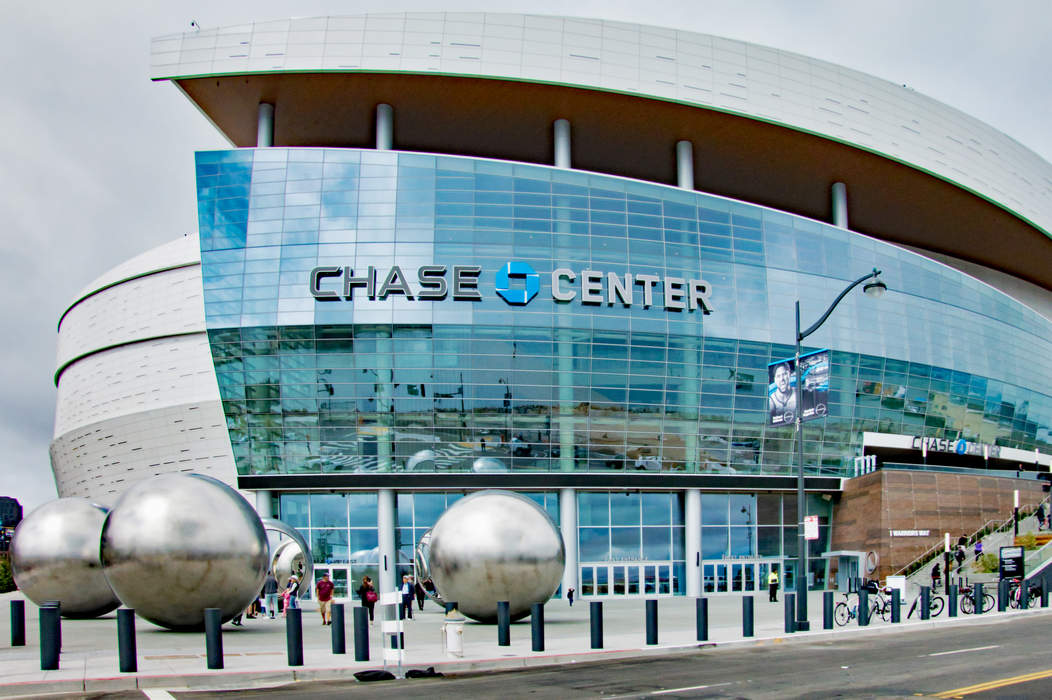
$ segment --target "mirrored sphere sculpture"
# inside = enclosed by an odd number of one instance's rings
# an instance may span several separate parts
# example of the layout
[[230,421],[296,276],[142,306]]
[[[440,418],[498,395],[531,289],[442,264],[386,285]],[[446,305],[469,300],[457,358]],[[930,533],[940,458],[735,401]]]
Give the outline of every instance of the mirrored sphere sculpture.
[[414,566],[418,580],[424,585],[426,595],[440,605],[444,605],[444,602],[436,588],[427,584],[429,580],[433,581],[430,569],[430,554],[432,530],[428,529],[420,538],[416,546],[414,556]]
[[264,529],[269,533],[278,533],[286,538],[271,546],[270,567],[278,581],[279,591],[285,587],[290,576],[295,572],[299,577],[301,596],[303,591],[310,590],[313,577],[313,561],[308,544],[300,532],[282,521],[274,518],[265,517],[261,519]]
[[45,504],[32,511],[16,528],[11,545],[11,566],[16,585],[37,606],[47,601],[60,600],[62,616],[70,618],[92,618],[114,610],[120,603],[105,578],[99,555],[99,539],[109,509],[80,498],[63,498]]
[[474,460],[472,464],[472,471],[477,473],[486,472],[497,472],[508,471],[508,468],[504,462],[498,459],[491,457],[479,457]]
[[545,603],[559,586],[565,563],[565,551],[561,533],[544,510],[529,498],[507,491],[488,490],[476,493],[459,500],[441,515],[431,531],[427,568],[442,600],[457,602],[461,613],[482,622],[495,622],[498,601],[509,601],[512,620],[528,616],[532,603]]
[[175,630],[203,629],[205,608],[219,608],[225,622],[244,610],[261,590],[268,564],[268,547],[263,524],[253,508],[236,491],[221,482],[199,474],[165,474],[137,483],[122,495],[108,517],[102,531],[101,556],[107,580],[121,602],[152,623]]

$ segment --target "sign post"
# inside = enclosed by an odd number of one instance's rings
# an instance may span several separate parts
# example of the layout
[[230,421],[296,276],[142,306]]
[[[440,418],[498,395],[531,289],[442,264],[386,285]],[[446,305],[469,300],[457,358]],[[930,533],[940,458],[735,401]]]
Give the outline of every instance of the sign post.
[[999,552],[1000,556],[999,567],[999,579],[1018,578],[1022,580],[1025,573],[1025,565],[1024,548],[1017,546],[1012,546],[1008,547],[1001,547]]

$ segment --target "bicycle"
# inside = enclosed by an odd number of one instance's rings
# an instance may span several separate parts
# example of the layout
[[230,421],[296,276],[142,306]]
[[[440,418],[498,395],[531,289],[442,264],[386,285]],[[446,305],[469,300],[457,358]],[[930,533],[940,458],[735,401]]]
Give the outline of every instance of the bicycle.
[[[975,614],[975,603],[973,593],[974,589],[970,586],[962,586],[960,590],[959,608],[963,614]],[[995,605],[995,598],[984,590],[982,598],[982,612],[989,612]]]
[[[851,595],[855,595],[857,599],[857,593],[844,593],[844,600],[837,603],[834,609],[834,620],[838,626],[846,626],[850,621],[858,618],[858,602],[856,601],[854,605],[849,605]],[[869,619],[878,614],[883,606],[883,599],[878,599],[882,602],[874,601],[870,607]]]
[[[1009,604],[1012,609],[1020,609],[1021,593],[1023,586],[1021,579],[1014,578],[1009,580]],[[1039,587],[1031,586],[1029,588],[1026,607],[1031,608],[1035,607],[1039,604],[1041,592]]]
[[[929,613],[930,617],[939,617],[945,606],[945,602],[942,596],[938,595],[929,595]],[[918,595],[914,600],[907,615],[908,620],[917,609],[922,597]]]

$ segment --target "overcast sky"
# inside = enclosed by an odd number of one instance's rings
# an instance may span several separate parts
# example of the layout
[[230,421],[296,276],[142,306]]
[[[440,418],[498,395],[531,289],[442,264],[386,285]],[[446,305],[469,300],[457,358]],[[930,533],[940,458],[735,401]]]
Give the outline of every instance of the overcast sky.
[[652,24],[719,35],[810,55],[909,86],[991,124],[1052,161],[1052,31],[1052,4],[1044,0],[886,0],[882,2],[839,0],[732,1],[686,0],[622,0],[443,2],[333,2],[108,0],[101,2],[7,2],[0,32],[0,57],[4,72],[0,120],[0,190],[3,194],[2,321],[0,416],[0,495],[16,496],[28,510],[56,496],[47,452],[53,429],[56,320],[85,284],[123,260],[196,229],[193,151],[227,145],[171,83],[149,82],[149,41],[152,36],[187,31],[192,19],[205,28],[277,18],[403,10],[479,10],[566,14]]

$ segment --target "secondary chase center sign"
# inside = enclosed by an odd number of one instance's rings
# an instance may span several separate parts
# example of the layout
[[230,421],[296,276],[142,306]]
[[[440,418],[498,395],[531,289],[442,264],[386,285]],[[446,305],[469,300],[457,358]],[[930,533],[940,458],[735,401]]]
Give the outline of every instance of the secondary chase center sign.
[[[397,294],[408,300],[439,301],[451,297],[458,301],[479,301],[483,299],[480,283],[483,267],[475,265],[453,265],[451,271],[446,265],[426,265],[418,267],[414,281],[396,264],[385,271],[372,266],[358,273],[346,266],[319,266],[311,270],[308,281],[310,294],[319,301],[334,302],[364,298],[381,301]],[[663,310],[712,313],[711,290],[706,280],[594,270],[575,271],[568,268],[558,268],[550,273],[551,298],[557,302],[568,303],[577,300],[584,305],[619,304],[626,308],[640,303],[645,309],[655,306],[655,292],[661,292]],[[508,262],[496,271],[493,291],[511,306],[524,306],[540,293],[540,275],[526,262]]]

